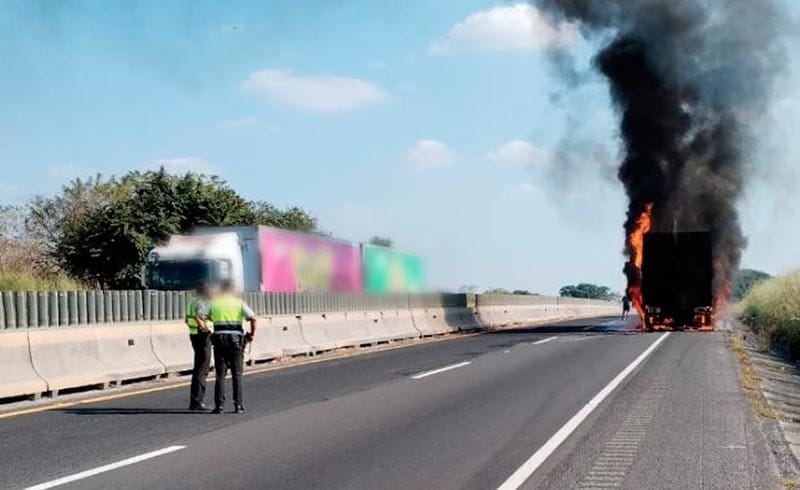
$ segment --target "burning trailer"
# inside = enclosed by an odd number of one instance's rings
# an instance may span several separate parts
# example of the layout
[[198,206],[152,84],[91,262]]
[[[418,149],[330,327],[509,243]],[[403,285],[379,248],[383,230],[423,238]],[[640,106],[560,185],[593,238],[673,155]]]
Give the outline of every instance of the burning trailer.
[[643,236],[643,257],[641,269],[641,297],[640,314],[643,319],[644,327],[649,330],[680,329],[690,329],[709,330],[713,329],[713,283],[712,238],[710,232],[680,232],[678,233],[648,233]]

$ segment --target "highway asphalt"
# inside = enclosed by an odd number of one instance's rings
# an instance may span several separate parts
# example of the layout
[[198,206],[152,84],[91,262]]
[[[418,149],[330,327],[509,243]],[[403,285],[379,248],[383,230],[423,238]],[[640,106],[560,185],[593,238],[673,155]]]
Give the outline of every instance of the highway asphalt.
[[193,488],[386,489],[605,488],[781,488],[764,435],[739,386],[737,365],[721,333],[625,333],[623,325],[595,319],[481,335],[344,358],[245,377],[245,415],[186,413],[187,388],[180,388],[8,418],[0,421],[0,489],[64,483],[57,488],[174,489]]

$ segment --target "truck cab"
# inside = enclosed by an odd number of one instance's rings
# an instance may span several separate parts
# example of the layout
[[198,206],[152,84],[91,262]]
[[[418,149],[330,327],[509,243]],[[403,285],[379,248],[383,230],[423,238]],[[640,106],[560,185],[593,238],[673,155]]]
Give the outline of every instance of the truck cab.
[[237,289],[241,291],[244,287],[242,253],[237,233],[233,232],[211,234],[173,235],[165,245],[154,248],[148,255],[146,263],[142,271],[142,283],[145,288],[157,290],[190,290],[195,288],[198,282],[205,281],[214,283],[225,279],[232,280]]

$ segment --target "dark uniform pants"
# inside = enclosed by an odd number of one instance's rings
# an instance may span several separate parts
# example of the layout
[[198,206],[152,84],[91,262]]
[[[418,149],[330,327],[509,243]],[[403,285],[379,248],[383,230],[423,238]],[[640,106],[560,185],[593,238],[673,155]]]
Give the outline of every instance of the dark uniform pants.
[[225,400],[225,378],[229,368],[232,374],[233,394],[234,403],[238,405],[242,404],[242,383],[243,359],[245,339],[244,335],[222,334],[215,334],[212,338],[214,349],[214,357],[216,378],[215,383],[215,406],[222,407]]
[[202,403],[204,399],[206,388],[206,379],[210,368],[211,354],[211,348],[210,335],[207,333],[198,333],[189,335],[194,354],[194,360],[192,374],[190,393],[190,405],[198,405]]

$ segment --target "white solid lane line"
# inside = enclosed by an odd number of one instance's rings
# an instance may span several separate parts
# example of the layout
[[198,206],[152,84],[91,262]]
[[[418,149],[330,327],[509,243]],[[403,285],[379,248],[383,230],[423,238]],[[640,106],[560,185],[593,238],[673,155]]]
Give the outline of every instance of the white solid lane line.
[[498,488],[498,490],[515,490],[521,487],[549,456],[562,444],[614,389],[624,381],[626,377],[642,363],[671,333],[667,332],[662,335],[631,363],[626,367],[607,385],[599,392],[585,405],[539,449]]
[[150,459],[170,453],[184,449],[187,446],[176,445],[147,453],[99,467],[54,480],[29,487],[24,490],[43,490],[52,488],[80,480],[103,473],[134,464]]
[[544,344],[557,339],[559,337],[550,337],[538,341],[532,342],[532,345],[539,345]]
[[430,376],[448,371],[466,366],[471,364],[471,361],[466,361],[460,363],[429,371],[417,374],[418,375],[411,376],[411,379],[417,380],[425,378]]

